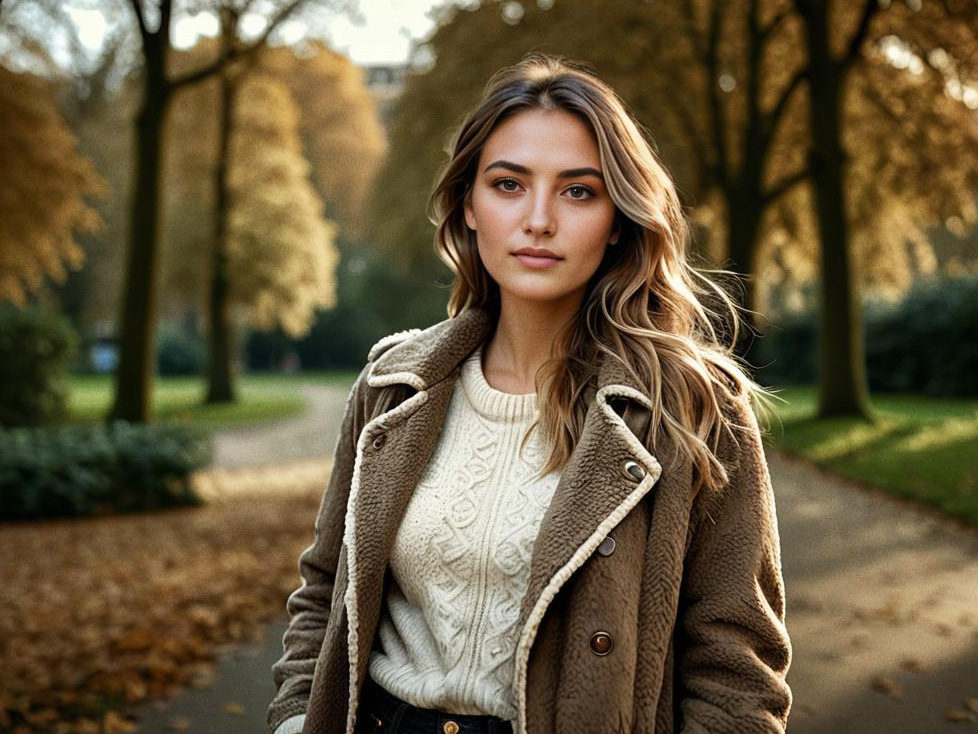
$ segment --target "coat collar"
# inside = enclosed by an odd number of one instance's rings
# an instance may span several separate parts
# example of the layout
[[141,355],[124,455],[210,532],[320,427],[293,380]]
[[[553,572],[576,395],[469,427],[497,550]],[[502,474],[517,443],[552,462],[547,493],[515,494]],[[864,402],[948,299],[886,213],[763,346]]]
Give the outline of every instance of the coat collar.
[[[377,359],[368,377],[368,386],[377,387],[398,383],[408,384],[421,392],[449,376],[462,360],[488,338],[492,328],[492,316],[485,306],[474,306],[452,318],[447,319],[423,330],[413,330],[412,335],[383,352]],[[597,390],[609,386],[622,387],[621,396],[635,397],[632,392],[644,394],[645,390],[620,360],[603,358],[599,367]]]

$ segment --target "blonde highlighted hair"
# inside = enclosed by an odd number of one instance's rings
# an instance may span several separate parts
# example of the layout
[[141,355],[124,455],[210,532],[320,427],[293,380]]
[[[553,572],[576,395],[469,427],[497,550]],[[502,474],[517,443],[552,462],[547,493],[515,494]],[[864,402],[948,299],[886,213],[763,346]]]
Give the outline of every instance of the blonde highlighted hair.
[[[733,351],[739,329],[738,305],[706,274],[735,275],[731,271],[696,268],[688,261],[689,225],[672,179],[658,158],[649,137],[612,88],[599,79],[588,64],[534,51],[491,77],[478,104],[467,114],[453,135],[448,162],[441,169],[429,202],[429,217],[436,228],[434,244],[437,254],[456,274],[448,309],[449,318],[475,306],[487,307],[498,319],[500,290],[480,260],[475,232],[464,221],[464,201],[471,194],[480,154],[494,128],[507,117],[529,109],[563,109],[588,123],[595,133],[607,189],[616,206],[615,219],[621,230],[617,246],[608,247],[577,314],[557,336],[553,357],[542,365],[535,378],[537,394],[544,397],[535,427],[541,429],[551,452],[540,474],[564,467],[582,432],[586,410],[584,389],[595,381],[601,358],[620,360],[643,387],[654,406],[646,439],[653,446],[660,430],[666,432],[676,449],[692,462],[695,492],[704,486],[715,490],[728,481],[724,467],[715,455],[721,431],[731,429],[721,410],[717,389],[767,400],[773,394],[752,380]],[[730,344],[723,343],[711,319],[720,316],[705,304],[712,297],[725,306],[730,318]]]

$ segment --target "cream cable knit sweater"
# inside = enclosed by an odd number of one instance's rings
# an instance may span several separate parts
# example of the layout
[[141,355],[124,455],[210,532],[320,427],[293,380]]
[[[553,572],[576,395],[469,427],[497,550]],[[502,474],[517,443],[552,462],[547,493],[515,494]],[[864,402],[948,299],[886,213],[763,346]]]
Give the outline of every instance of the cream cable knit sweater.
[[533,482],[532,475],[546,459],[535,429],[521,458],[518,453],[521,439],[536,417],[536,393],[518,395],[498,391],[488,384],[481,369],[481,346],[463,363],[437,447],[408,506],[393,547],[390,565],[395,583],[391,585],[377,631],[384,651],[371,653],[369,674],[384,688],[416,706],[464,714],[489,714],[512,720],[517,714],[512,687],[512,659],[518,634],[515,628],[538,528],[556,487],[559,471]]
[[[521,458],[519,448],[523,435],[537,417],[536,393],[517,395],[496,390],[488,384],[481,367],[481,347],[464,361],[435,451],[409,503],[393,547],[390,565],[394,579],[379,621],[378,634],[384,652],[372,651],[368,674],[384,688],[416,706],[463,714],[488,714],[512,721],[517,715],[512,679],[513,656],[518,633],[515,628],[539,526],[552,498],[560,474],[557,470],[536,481],[533,475],[546,459],[537,429],[533,431]],[[284,721],[275,734],[290,734],[301,731],[303,715]]]

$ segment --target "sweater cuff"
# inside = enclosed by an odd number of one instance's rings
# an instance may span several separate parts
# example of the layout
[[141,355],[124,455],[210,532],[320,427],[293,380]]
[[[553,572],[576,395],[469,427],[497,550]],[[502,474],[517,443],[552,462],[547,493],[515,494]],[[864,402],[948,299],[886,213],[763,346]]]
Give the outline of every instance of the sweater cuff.
[[285,720],[275,729],[274,734],[301,734],[306,716],[306,714],[298,714]]

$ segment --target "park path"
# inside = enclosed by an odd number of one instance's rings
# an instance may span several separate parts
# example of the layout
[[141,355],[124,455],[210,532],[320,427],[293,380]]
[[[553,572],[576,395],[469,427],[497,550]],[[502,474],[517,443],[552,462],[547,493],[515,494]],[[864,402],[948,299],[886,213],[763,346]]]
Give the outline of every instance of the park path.
[[[788,678],[794,697],[788,731],[794,734],[932,734],[978,730],[976,721],[954,721],[947,716],[967,716],[969,698],[978,713],[978,533],[938,514],[834,476],[769,448],[768,458],[776,495],[788,605],[787,622],[793,645],[793,659]],[[212,687],[188,690],[169,702],[144,705],[131,711],[140,718],[139,733],[163,734],[181,730],[202,734],[265,734],[265,710],[274,693],[269,666],[281,655],[281,640],[287,620],[284,615],[265,626],[262,644],[229,648],[221,657]],[[311,407],[301,416],[264,427],[222,432],[216,438],[218,464],[236,467],[320,458],[331,454],[346,392],[336,388],[309,385],[303,389]]]
[[300,384],[298,390],[306,402],[306,409],[299,415],[262,425],[219,431],[214,434],[215,459],[215,466],[229,469],[267,464],[278,464],[313,458],[331,457],[335,444],[348,390],[336,386]]

